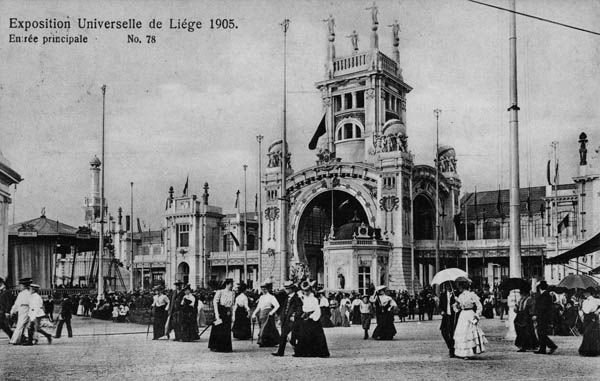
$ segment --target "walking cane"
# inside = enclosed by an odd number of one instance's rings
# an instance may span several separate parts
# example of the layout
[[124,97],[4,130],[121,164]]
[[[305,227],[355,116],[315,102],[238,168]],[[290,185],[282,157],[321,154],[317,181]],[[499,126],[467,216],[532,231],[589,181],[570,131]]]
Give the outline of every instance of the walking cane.
[[147,340],[149,335],[150,325],[152,324],[153,320],[153,316],[151,315],[148,323],[147,330],[146,340]]
[[255,322],[256,322],[253,318],[252,321],[252,326],[251,339],[251,343],[253,343],[254,333]]
[[205,329],[199,334],[198,339],[200,339],[200,338],[205,331],[209,329],[208,328],[212,327],[213,325],[214,324],[210,324],[205,327],[207,328],[203,328]]

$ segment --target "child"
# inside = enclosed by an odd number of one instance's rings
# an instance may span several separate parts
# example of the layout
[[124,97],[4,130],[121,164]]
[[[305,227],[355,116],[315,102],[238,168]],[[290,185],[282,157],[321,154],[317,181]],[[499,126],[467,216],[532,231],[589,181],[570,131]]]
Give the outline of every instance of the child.
[[368,332],[370,328],[371,321],[372,315],[372,309],[371,304],[369,301],[369,295],[363,295],[359,305],[361,316],[361,323],[364,330],[364,338],[365,340],[369,338]]

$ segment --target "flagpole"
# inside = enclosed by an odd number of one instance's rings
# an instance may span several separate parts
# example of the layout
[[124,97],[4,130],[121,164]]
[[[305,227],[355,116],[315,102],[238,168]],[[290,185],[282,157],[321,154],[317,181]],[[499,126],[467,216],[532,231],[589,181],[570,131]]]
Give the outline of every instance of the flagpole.
[[105,160],[105,99],[106,85],[102,85],[102,124],[101,147],[101,163],[102,167],[101,172],[101,187],[100,210],[100,226],[99,249],[99,262],[97,282],[98,292],[97,300],[102,300],[104,296],[103,262],[104,246],[104,201],[105,179],[105,167],[106,169]]
[[244,229],[244,278],[247,285],[248,281],[248,277],[247,256],[247,236],[248,238],[247,229],[247,178],[246,180],[247,168],[248,166],[244,164],[243,166],[244,172]]
[[510,277],[519,278],[522,276],[521,257],[520,205],[519,152],[518,125],[518,109],[517,67],[516,44],[516,27],[515,0],[510,0],[510,6],[511,12],[509,18],[510,73],[510,105],[509,110],[510,144],[510,244],[509,273]]
[[[415,295],[415,252],[414,248],[415,244],[414,233],[414,209],[410,214],[410,226],[411,248],[411,295]],[[410,156],[411,160],[410,165],[409,190],[409,195],[411,206],[411,211],[413,208],[413,182],[414,160],[414,155],[411,151]]]
[[436,108],[433,112],[436,118],[436,139],[435,158],[435,162],[436,186],[436,190],[435,199],[436,197],[435,210],[436,215],[435,222],[435,236],[436,240],[435,251],[435,273],[438,273],[440,270],[440,233],[439,210],[439,145],[439,115],[441,114],[442,110]]
[[468,275],[469,271],[468,250],[468,208],[467,199],[465,196],[465,263],[466,269],[465,271]]
[[558,141],[552,141],[551,145],[553,148],[553,153],[555,166],[554,187],[554,207],[555,231],[556,235],[555,236],[556,241],[555,254],[557,257],[559,254],[559,240],[558,223],[559,225],[558,216],[558,197],[557,192],[559,180],[558,177],[558,164],[557,157]]
[[134,182],[130,182],[130,208],[131,222],[130,226],[131,230],[130,242],[131,240],[130,255],[130,268],[131,270],[130,275],[129,286],[131,293],[134,288],[134,260],[133,237],[133,188]]
[[261,147],[262,149],[261,144],[264,137],[261,135],[257,135],[258,147],[258,207],[258,212],[257,216],[258,220],[258,281],[259,285],[262,284],[262,239],[263,235],[262,228],[262,179]]
[[287,278],[288,257],[287,242],[287,198],[286,189],[287,155],[287,109],[287,33],[289,26],[289,19],[286,18],[281,24],[284,34],[284,50],[283,54],[284,58],[283,75],[283,115],[281,153],[282,151],[281,164],[281,182],[280,186],[281,208],[281,230],[280,245],[281,249],[280,274],[280,283],[282,284]]

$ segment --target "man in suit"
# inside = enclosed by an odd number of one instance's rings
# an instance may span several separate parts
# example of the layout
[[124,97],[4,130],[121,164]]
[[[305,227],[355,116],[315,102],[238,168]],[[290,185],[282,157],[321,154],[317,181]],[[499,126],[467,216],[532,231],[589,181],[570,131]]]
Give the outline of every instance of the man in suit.
[[455,301],[455,297],[449,282],[445,282],[444,289],[440,295],[439,309],[440,309],[442,317],[440,328],[443,338],[448,348],[450,357],[455,357],[454,352],[454,338],[453,340],[456,322],[456,313],[453,307]]
[[[541,281],[538,286],[540,293],[535,302],[535,314],[533,317],[533,321],[537,322],[537,330],[539,342],[539,350],[533,353],[542,354],[553,354],[557,348],[556,344],[548,337],[549,329],[553,319],[553,302],[552,297],[548,291],[548,286],[545,281]],[[546,352],[546,348],[548,348],[549,352]]]
[[59,320],[55,336],[55,337],[60,339],[63,325],[66,325],[67,329],[68,337],[72,339],[72,333],[71,320],[72,316],[71,309],[72,307],[70,299],[65,295],[61,303],[61,311],[59,315]]
[[302,302],[297,293],[297,287],[292,281],[285,281],[284,286],[287,295],[287,299],[285,299],[284,306],[282,309],[281,320],[281,331],[280,340],[277,352],[271,354],[280,357],[284,355],[284,353],[287,341],[287,336],[291,333],[290,343],[294,346],[296,327],[302,313]]
[[0,329],[4,331],[8,335],[9,339],[12,337],[13,333],[12,329],[10,327],[10,314],[11,308],[14,302],[12,295],[6,286],[4,279],[0,277]]
[[168,339],[169,337],[170,331],[173,330],[175,336],[174,341],[180,341],[181,339],[182,323],[181,319],[182,315],[182,301],[185,294],[183,287],[184,283],[180,280],[176,280],[174,284],[176,288],[173,292],[169,304],[169,316],[168,314],[166,333]]

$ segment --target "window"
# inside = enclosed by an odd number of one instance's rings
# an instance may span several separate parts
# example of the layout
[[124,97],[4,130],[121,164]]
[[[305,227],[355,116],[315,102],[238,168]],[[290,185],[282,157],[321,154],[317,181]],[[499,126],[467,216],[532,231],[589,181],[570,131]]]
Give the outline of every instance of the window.
[[253,234],[248,234],[247,237],[247,250],[256,250],[255,244],[256,240],[255,235]]
[[234,251],[235,249],[234,243],[230,233],[226,233],[228,234],[223,235],[223,251]]
[[348,93],[344,94],[344,109],[350,109],[354,108],[353,106],[352,97],[352,93]]
[[342,102],[341,95],[336,95],[338,96],[334,96],[333,99],[334,112],[338,112],[341,111],[342,107]]
[[370,266],[359,266],[358,278],[358,282],[359,292],[361,295],[365,295],[371,282],[370,276],[371,276],[370,272],[371,272]]
[[339,124],[336,130],[335,136],[337,141],[348,140],[353,139],[357,139],[362,137],[362,127],[356,122],[352,120],[344,120],[343,124]]
[[356,108],[364,108],[364,98],[365,92],[363,91],[358,91],[356,94],[356,99],[357,105],[356,103]]
[[188,224],[177,224],[177,247],[189,247],[189,235],[190,225]]
[[353,138],[353,125],[350,123],[346,123],[348,124],[344,124],[343,129],[343,139],[349,139]]

